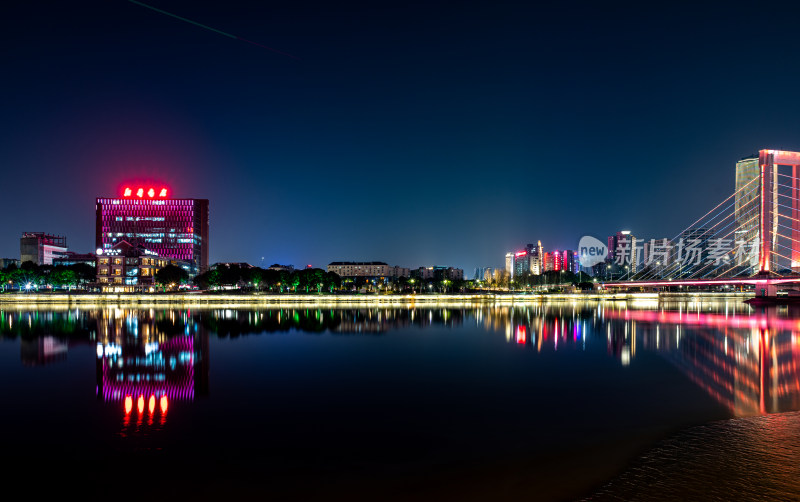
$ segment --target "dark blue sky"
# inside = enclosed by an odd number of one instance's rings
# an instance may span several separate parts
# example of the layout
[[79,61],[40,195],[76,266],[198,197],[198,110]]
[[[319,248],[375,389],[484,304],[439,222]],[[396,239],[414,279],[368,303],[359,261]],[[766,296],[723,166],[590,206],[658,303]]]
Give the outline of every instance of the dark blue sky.
[[126,179],[162,179],[177,196],[211,200],[211,260],[322,266],[337,260],[379,260],[402,266],[454,265],[470,274],[475,266],[502,266],[505,252],[541,239],[546,249],[573,247],[584,233],[604,237],[624,227],[645,238],[672,237],[733,191],[734,161],[761,148],[800,149],[800,87],[798,13],[760,3],[745,7],[733,4],[552,2],[556,4],[481,2],[462,3],[212,2],[149,0],[150,5],[293,55],[295,59],[188,24],[124,0],[94,2],[20,2],[3,10],[0,56],[2,62],[0,144],[4,213],[0,221],[0,257],[19,257],[19,236],[24,230],[66,234],[71,250],[87,252],[94,248],[94,198],[113,194]]

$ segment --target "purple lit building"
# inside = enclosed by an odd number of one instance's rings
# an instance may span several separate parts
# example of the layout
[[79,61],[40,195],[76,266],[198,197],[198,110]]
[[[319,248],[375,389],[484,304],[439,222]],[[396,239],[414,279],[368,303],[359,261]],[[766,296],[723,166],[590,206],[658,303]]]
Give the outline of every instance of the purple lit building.
[[179,260],[190,263],[193,269],[189,273],[196,274],[208,270],[209,228],[209,201],[205,199],[167,199],[167,188],[154,189],[146,187],[134,188],[124,187],[121,197],[113,198],[96,198],[96,246],[99,251],[109,249],[123,240],[133,245],[140,245],[154,252],[159,256]]

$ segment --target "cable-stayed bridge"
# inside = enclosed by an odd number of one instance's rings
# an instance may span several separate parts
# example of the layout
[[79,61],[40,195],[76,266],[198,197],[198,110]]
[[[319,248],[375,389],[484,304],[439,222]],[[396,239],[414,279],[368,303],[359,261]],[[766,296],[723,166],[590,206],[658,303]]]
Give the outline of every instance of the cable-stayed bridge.
[[779,288],[796,284],[800,287],[800,152],[773,150],[761,150],[757,158],[743,159],[736,166],[736,189],[731,195],[672,238],[654,239],[642,242],[634,237],[620,240],[613,252],[615,264],[627,270],[622,281],[606,282],[606,287],[651,287],[668,286],[753,285],[757,296],[775,296]]

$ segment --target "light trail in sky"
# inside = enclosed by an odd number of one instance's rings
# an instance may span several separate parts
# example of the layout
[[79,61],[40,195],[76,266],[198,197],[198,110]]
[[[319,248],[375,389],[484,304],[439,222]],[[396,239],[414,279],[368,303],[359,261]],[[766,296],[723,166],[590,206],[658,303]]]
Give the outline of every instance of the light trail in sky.
[[236,35],[230,34],[177,15],[154,7],[135,0],[127,0],[130,2],[168,16],[205,29],[222,35],[230,38],[248,43],[271,51],[294,59],[298,60],[300,59],[292,55],[264,45],[245,39]]

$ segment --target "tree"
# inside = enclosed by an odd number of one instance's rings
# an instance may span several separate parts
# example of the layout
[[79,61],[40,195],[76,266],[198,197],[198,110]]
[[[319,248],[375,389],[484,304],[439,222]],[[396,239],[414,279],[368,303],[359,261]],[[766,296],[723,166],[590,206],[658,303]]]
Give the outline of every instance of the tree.
[[205,272],[199,275],[194,278],[194,283],[200,288],[204,290],[216,288],[220,285],[220,274],[217,269],[213,269]]
[[272,291],[274,287],[278,287],[281,282],[281,274],[278,270],[272,269],[267,269],[262,271],[262,283]]
[[242,269],[239,265],[234,264],[229,266],[223,265],[217,266],[216,268],[219,272],[219,281],[221,285],[234,287],[238,287],[248,282],[247,278],[245,275],[246,269]]
[[341,277],[334,272],[326,272],[324,278],[324,287],[333,293],[334,288],[338,289],[341,285]]
[[256,290],[260,289],[264,280],[264,270],[258,267],[254,267],[254,268],[243,270],[243,277],[247,283],[251,284]]
[[67,267],[62,267],[58,266],[52,271],[49,276],[50,283],[55,287],[65,287],[69,290],[77,285],[79,278],[78,274],[73,270]]
[[77,275],[77,279],[79,284],[86,284],[95,282],[96,278],[96,267],[85,263],[79,263],[69,266],[69,269],[73,271]]
[[155,275],[155,281],[163,287],[182,284],[187,282],[189,278],[188,272],[182,268],[171,264],[169,264],[158,271]]

